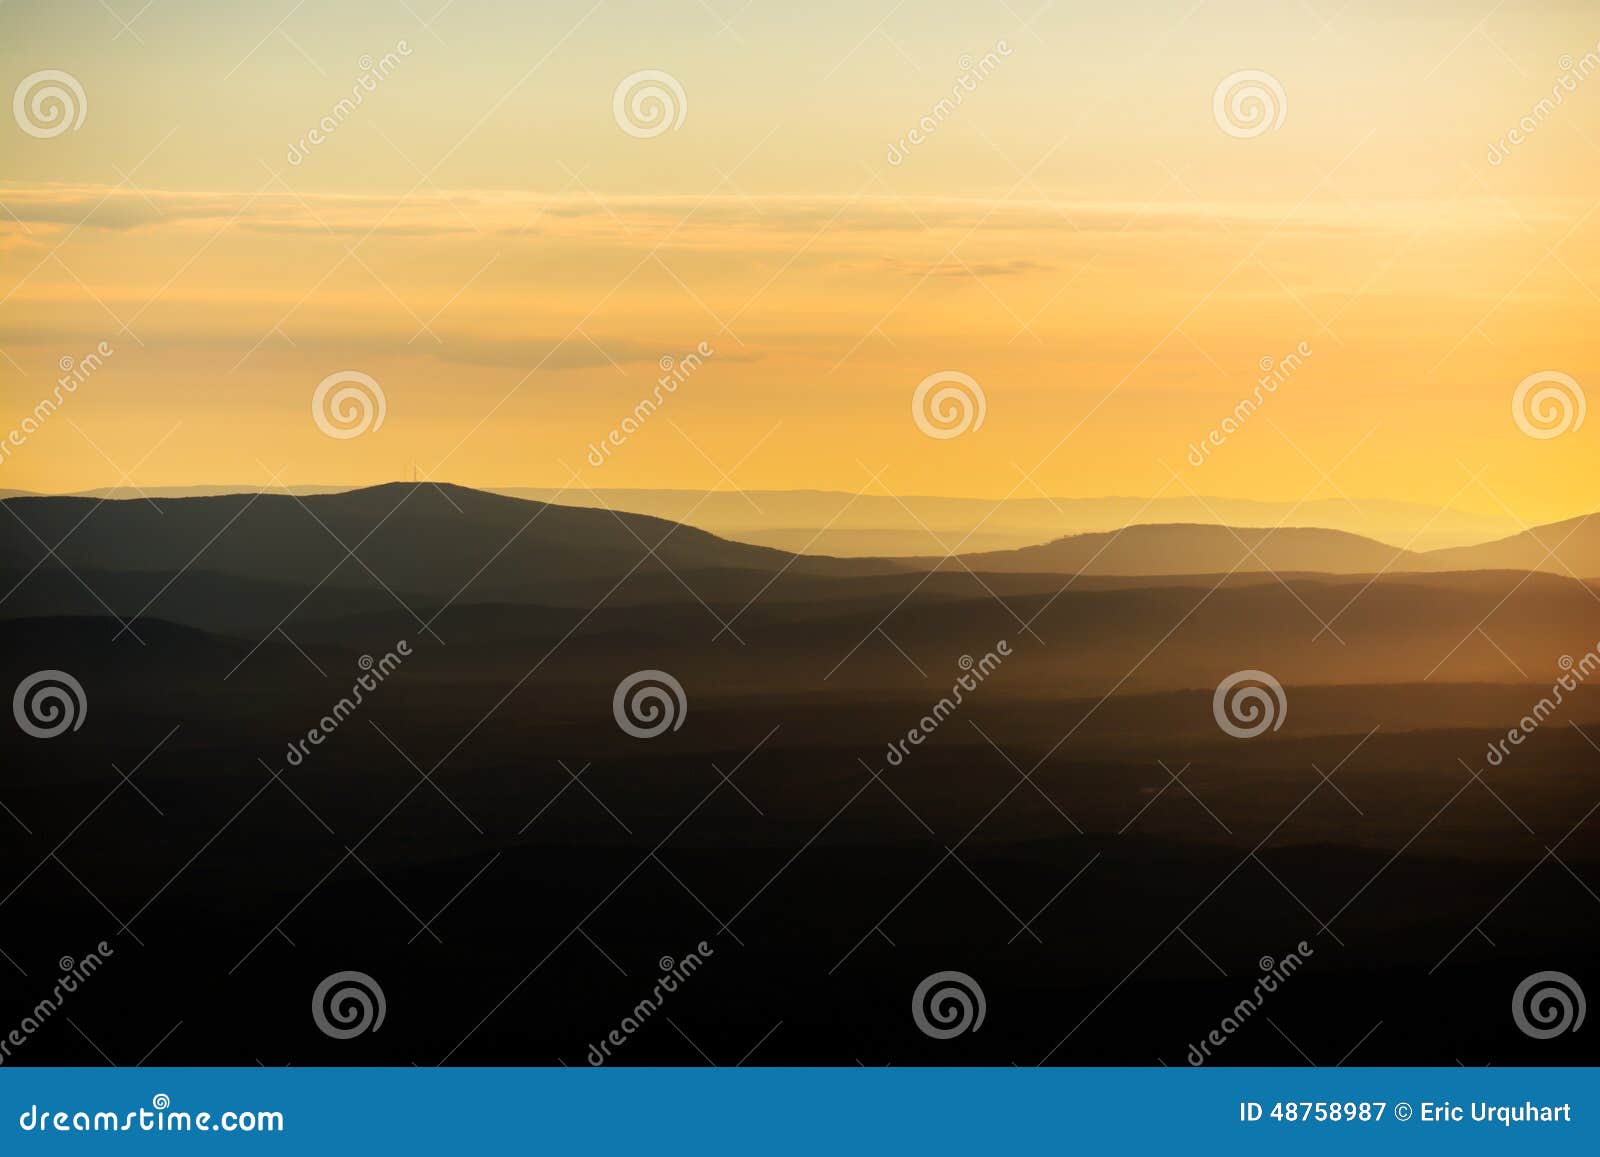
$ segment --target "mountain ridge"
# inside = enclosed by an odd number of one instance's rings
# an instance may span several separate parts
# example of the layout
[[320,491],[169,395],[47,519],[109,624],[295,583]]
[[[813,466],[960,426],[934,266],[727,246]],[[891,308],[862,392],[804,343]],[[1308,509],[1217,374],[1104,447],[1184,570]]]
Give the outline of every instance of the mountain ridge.
[[450,596],[466,588],[516,593],[587,581],[617,582],[634,573],[719,570],[847,577],[959,568],[980,572],[1146,577],[1296,571],[1334,575],[1491,570],[1540,571],[1585,579],[1600,577],[1600,524],[1587,515],[1471,546],[1433,551],[1406,550],[1342,530],[1313,526],[1239,527],[1192,523],[1141,523],[1109,531],[1062,535],[1038,545],[946,557],[934,554],[842,558],[793,552],[728,539],[698,527],[646,514],[555,504],[449,484],[399,482],[306,496],[270,493],[120,500],[41,496],[1,499],[14,518],[0,522],[0,571],[26,572],[53,557],[70,568],[94,571],[177,572],[193,566],[269,581],[394,586],[422,596]]
[[[895,496],[809,488],[786,490],[724,490],[481,486],[480,491],[568,506],[605,508],[689,523],[728,539],[803,553],[857,557],[891,557],[941,553],[960,548],[988,551],[1042,544],[1064,534],[1107,532],[1132,524],[1181,523],[1265,527],[1291,522],[1360,534],[1391,545],[1426,550],[1483,543],[1512,535],[1523,528],[1510,516],[1475,513],[1387,499],[1325,499],[1294,503],[1210,495],[1146,498],[1124,495],[995,499],[917,494]],[[69,497],[193,497],[257,492],[250,486],[132,487],[80,492]],[[271,493],[318,494],[343,493],[365,488],[357,485],[310,485],[274,489]],[[0,497],[42,496],[0,490]]]

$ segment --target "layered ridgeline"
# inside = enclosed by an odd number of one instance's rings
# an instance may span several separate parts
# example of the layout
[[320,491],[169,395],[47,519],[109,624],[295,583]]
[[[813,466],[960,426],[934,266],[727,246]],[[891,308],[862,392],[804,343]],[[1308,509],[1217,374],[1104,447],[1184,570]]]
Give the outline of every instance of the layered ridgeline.
[[1509,535],[1520,529],[1511,519],[1388,500],[1314,500],[1296,504],[1205,496],[987,499],[867,494],[814,490],[789,491],[577,490],[520,489],[503,492],[545,501],[628,510],[690,523],[731,539],[810,553],[859,556],[894,556],[996,551],[1040,544],[1065,535],[1106,532],[1138,524],[1191,524],[1262,528],[1284,525],[1320,527],[1423,550],[1470,545]]
[[299,645],[313,652],[384,651],[397,637],[440,646],[428,662],[472,678],[518,674],[543,653],[560,653],[559,678],[602,683],[644,666],[668,668],[718,693],[924,690],[935,674],[1009,639],[1014,654],[994,678],[1028,697],[1204,687],[1244,665],[1269,669],[1286,681],[1338,684],[1393,682],[1530,682],[1600,642],[1600,597],[1587,580],[1600,573],[1596,525],[1579,520],[1468,549],[1417,553],[1327,529],[1142,526],[965,558],[829,559],[743,544],[649,516],[550,505],[448,486],[396,484],[342,493],[103,501],[79,498],[12,498],[0,523],[0,614],[13,640],[58,650],[78,635],[40,624],[46,618],[125,620],[131,628],[84,629],[83,639],[120,639],[117,661],[127,661],[126,640],[175,624],[223,640],[197,669],[231,670],[241,650]]
[[[1286,504],[1227,499],[1043,499],[994,502],[978,499],[870,496],[821,491],[476,490],[447,484],[394,484],[365,488],[303,487],[264,494],[224,487],[149,489],[139,504],[124,490],[49,497],[0,490],[17,519],[0,529],[0,567],[47,554],[38,543],[81,523],[62,550],[68,564],[159,571],[189,550],[189,558],[236,521],[247,532],[206,553],[207,569],[244,572],[255,578],[306,577],[298,567],[319,565],[303,545],[283,556],[274,540],[321,521],[329,566],[338,559],[335,536],[349,543],[364,539],[364,557],[405,554],[409,534],[427,534],[434,551],[400,562],[396,579],[418,578],[425,587],[451,581],[453,550],[472,548],[529,524],[508,549],[513,564],[541,556],[553,565],[554,579],[606,573],[639,544],[663,541],[657,562],[677,568],[780,569],[834,575],[930,568],[951,551],[977,571],[1143,576],[1284,570],[1347,574],[1407,571],[1519,569],[1600,578],[1600,524],[1585,516],[1529,529],[1502,519],[1397,502]],[[514,566],[520,585],[539,579]],[[868,563],[827,561],[835,557],[867,557]],[[863,552],[866,545],[911,547]]]
[[[473,1018],[527,980],[521,1000],[453,1057],[467,1064],[572,1061],[639,993],[572,931],[595,915],[594,940],[637,978],[695,927],[719,937],[711,1014],[643,1034],[632,1057],[667,1064],[748,1054],[795,1064],[949,1059],[891,1051],[879,1008],[900,1007],[925,958],[975,960],[998,1028],[993,1064],[1049,1052],[1084,1011],[1107,1005],[1052,1056],[1081,1063],[1173,1061],[1239,997],[1207,958],[1250,962],[1312,933],[1327,970],[1298,977],[1267,1024],[1230,1047],[1243,1062],[1339,1057],[1548,1063],[1560,1041],[1529,1041],[1501,1015],[1502,1039],[1485,1044],[1484,998],[1543,968],[1594,969],[1582,881],[1600,875],[1595,795],[1600,600],[1591,582],[1507,566],[1545,566],[1548,545],[1580,574],[1595,574],[1589,524],[1554,527],[1463,551],[1420,554],[1330,529],[1158,526],[1078,536],[963,560],[813,558],[727,540],[676,522],[422,484],[309,496],[7,500],[0,526],[0,688],[54,687],[78,693],[8,748],[3,804],[20,822],[0,847],[10,921],[60,945],[112,911],[147,945],[110,970],[85,1028],[183,1063],[346,1062],[350,1053],[310,1027],[303,1003],[329,967],[373,946],[396,1016],[360,1043],[386,1064],[436,1059],[460,1039],[461,1003],[417,1001],[416,992],[485,992]],[[1224,730],[1215,691],[1261,671],[1282,689],[1254,739]],[[617,691],[631,685],[680,690],[655,734],[626,729]],[[35,1043],[42,1061],[94,1064],[94,1046],[65,1027]],[[1188,920],[1204,953],[1179,942],[1130,977],[1129,968]],[[1035,1016],[1045,981],[1061,1017]],[[752,949],[722,951],[720,922]]]
[[1600,577],[1600,520],[1585,516],[1477,545],[1429,551],[1391,546],[1345,532],[1309,527],[1260,528],[1193,525],[1136,525],[1108,533],[1073,535],[1032,547],[960,555],[961,563],[976,571],[1149,576],[1263,571],[1356,574],[1506,570],[1538,571],[1586,579]]
[[[1336,530],[1422,551],[1472,545],[1511,535],[1522,529],[1513,519],[1390,500],[1313,500],[1295,504],[1208,496],[991,499],[871,494],[818,490],[770,491],[566,488],[489,488],[494,493],[568,506],[613,509],[686,523],[736,541],[811,554],[866,557],[997,551],[1041,544],[1066,535],[1108,532],[1139,524],[1189,524],[1260,528],[1293,525]],[[195,486],[144,489],[151,497],[189,497],[252,492],[249,487]],[[335,493],[351,487],[321,485],[292,488],[299,495]],[[127,488],[117,492],[88,491],[84,497],[128,497]],[[17,493],[0,491],[0,499]]]

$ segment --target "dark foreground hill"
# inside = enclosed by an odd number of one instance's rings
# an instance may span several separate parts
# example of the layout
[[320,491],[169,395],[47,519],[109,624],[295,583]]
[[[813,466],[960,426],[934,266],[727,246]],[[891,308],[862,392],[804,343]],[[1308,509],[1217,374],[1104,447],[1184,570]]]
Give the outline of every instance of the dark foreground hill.
[[[704,945],[704,964],[608,1063],[1184,1064],[1188,1049],[1232,1014],[1269,961],[1300,953],[1306,965],[1214,1056],[1215,1063],[1593,1064],[1594,1033],[1534,1041],[1513,1023],[1510,994],[1532,973],[1559,969],[1593,990],[1600,851],[1600,677],[1552,695],[1593,672],[1600,602],[1589,583],[1530,572],[1121,576],[910,571],[890,564],[797,559],[666,524],[448,490],[391,487],[340,495],[67,506],[52,498],[8,504],[0,630],[0,689],[53,673],[78,727],[18,715],[0,777],[0,926],[10,1024],[25,1023],[64,959],[105,941],[115,955],[8,1063],[585,1064],[589,1048],[631,1018],[664,969]],[[983,1031],[938,1041],[916,1028],[910,998],[924,978],[953,970],[973,978],[988,1005]],[[308,1007],[321,981],[346,970],[364,972],[386,995],[383,1029],[340,1041],[319,1031]],[[1246,739],[1222,729],[1213,689],[1246,668],[1268,671],[1282,686],[1275,727]],[[651,672],[669,675],[683,697],[657,699],[676,723],[646,737],[615,691]]]
[[797,558],[790,553],[722,540],[703,531],[648,516],[550,505],[446,485],[397,483],[339,493],[301,496],[270,494],[163,499],[15,498],[3,501],[11,517],[0,518],[0,570],[25,572],[45,560],[82,571],[171,574],[192,567],[262,582],[366,588],[380,585],[446,599],[467,589],[517,598],[576,581],[605,585],[636,569],[645,573],[722,567],[769,573],[788,566],[809,574],[868,573],[884,564]]

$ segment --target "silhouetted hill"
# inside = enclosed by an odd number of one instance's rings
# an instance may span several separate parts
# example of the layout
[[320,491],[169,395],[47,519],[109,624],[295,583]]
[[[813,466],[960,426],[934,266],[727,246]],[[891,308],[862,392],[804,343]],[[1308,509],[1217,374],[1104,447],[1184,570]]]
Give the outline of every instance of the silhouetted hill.
[[[935,966],[980,973],[994,1019],[963,1059],[1170,1063],[1232,1008],[1261,957],[1313,939],[1317,953],[1262,1020],[1229,1045],[1230,1062],[1342,1058],[1378,1063],[1592,1060],[1588,1035],[1531,1043],[1496,1006],[1534,969],[1594,970],[1593,938],[1580,920],[1600,855],[1593,809],[1600,679],[1539,706],[1600,635],[1595,584],[1532,571],[1305,573],[1374,562],[1393,551],[1337,532],[1285,530],[1257,548],[1282,571],[1225,573],[1244,549],[1221,527],[1137,527],[1101,556],[1163,574],[1065,574],[1085,544],[1032,551],[1019,571],[914,570],[905,562],[796,558],[654,520],[424,485],[335,494],[106,502],[21,498],[0,541],[0,688],[58,669],[78,683],[83,725],[47,740],[16,735],[6,752],[0,914],[31,933],[6,949],[31,976],[48,976],[63,950],[98,934],[116,939],[117,961],[29,1046],[28,1063],[96,1063],[100,1055],[202,1063],[571,1063],[631,1006],[664,954],[714,939],[716,958],[625,1062],[749,1056],[771,1063],[939,1063],[950,1058],[905,1022],[905,995]],[[383,1032],[333,1043],[303,1014],[308,991],[343,966],[374,969],[394,1010]],[[1274,729],[1244,740],[1219,725],[1214,691],[1229,675],[1258,667],[1282,682]],[[681,685],[676,727],[646,740],[622,724],[614,693],[630,676],[656,670]],[[1500,764],[1485,754],[1514,727],[1529,733]],[[386,678],[357,681],[393,651]],[[462,1040],[461,1008],[484,1026]]]
[[598,506],[649,514],[697,525],[727,538],[808,553],[871,556],[990,551],[1040,544],[1065,535],[1113,531],[1127,525],[1185,523],[1269,528],[1292,520],[1301,525],[1334,529],[1420,550],[1490,541],[1514,530],[1515,520],[1400,501],[1363,498],[1358,505],[1341,499],[1313,500],[1297,504],[1208,496],[983,499],[918,495],[861,494],[824,490],[732,491],[508,488],[497,492],[578,506]]
[[[1215,496],[982,498],[871,494],[818,490],[728,490],[484,487],[487,492],[574,507],[611,509],[686,523],[735,541],[815,555],[880,557],[1005,550],[1044,543],[1065,535],[1114,531],[1126,525],[1179,523],[1263,528],[1289,523],[1338,530],[1421,551],[1489,542],[1513,533],[1519,524],[1506,515],[1485,515],[1403,501],[1363,498],[1358,504],[1342,499],[1311,500],[1295,504]],[[163,498],[257,493],[259,487],[222,484],[87,490],[70,496],[124,499],[139,496]],[[351,491],[352,485],[301,485],[270,489],[270,493],[307,495]],[[32,493],[0,490],[0,499]]]
[[[1131,526],[1109,533],[1076,535],[1021,549],[962,554],[966,566],[978,572],[1048,572],[1094,575],[1165,575],[1248,572],[1351,574],[1478,571],[1539,571],[1584,579],[1600,577],[1600,521],[1587,516],[1531,529],[1512,537],[1480,545],[1429,551],[1406,550],[1337,530],[1303,527],[1263,529],[1192,524]],[[939,560],[923,558],[910,561],[926,566]]]
[[418,596],[449,598],[468,587],[480,597],[491,591],[518,598],[576,580],[591,583],[595,597],[631,571],[676,571],[722,567],[769,573],[789,565],[806,574],[859,573],[889,565],[815,558],[798,559],[781,551],[729,542],[702,531],[650,517],[548,505],[447,485],[397,483],[340,493],[303,496],[269,494],[163,499],[14,498],[4,503],[15,518],[0,520],[0,570],[22,572],[55,557],[74,570],[175,574],[192,566],[256,581],[363,588],[386,586]]
[[1600,519],[1587,515],[1561,522],[1535,527],[1511,537],[1479,545],[1434,551],[1422,556],[1422,567],[1438,570],[1502,569],[1538,570],[1587,578],[1600,576]]
[[1135,575],[1220,574],[1232,571],[1299,571],[1338,574],[1370,574],[1393,568],[1411,557],[1408,552],[1340,531],[1305,528],[1256,529],[1184,524],[1131,526],[1111,533],[1081,534],[1017,550],[962,555],[965,566],[980,572],[1044,572]]

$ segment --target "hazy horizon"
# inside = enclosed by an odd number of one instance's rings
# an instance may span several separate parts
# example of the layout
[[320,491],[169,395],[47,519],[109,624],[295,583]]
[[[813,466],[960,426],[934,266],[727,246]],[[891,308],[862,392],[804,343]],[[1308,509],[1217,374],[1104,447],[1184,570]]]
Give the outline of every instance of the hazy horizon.
[[[870,556],[989,551],[1033,545],[1068,536],[1166,523],[1258,528],[1321,528],[1359,535],[1392,546],[1425,551],[1489,543],[1531,530],[1510,516],[1491,517],[1453,508],[1375,498],[1311,499],[1292,504],[1203,494],[1183,497],[1096,496],[995,499],[971,495],[905,495],[808,489],[766,490],[728,487],[704,489],[593,488],[572,484],[567,487],[472,487],[467,489],[576,507],[612,509],[681,521],[733,539],[814,554]],[[136,487],[126,484],[68,492],[57,496],[97,498],[110,501],[264,493],[305,495],[339,493],[414,482],[409,478],[369,484],[306,484],[265,488],[239,484]],[[0,497],[50,495],[0,489]],[[417,484],[461,485],[446,480]]]
[[[1225,493],[1278,501],[1372,493],[1545,524],[1583,510],[1593,450],[1581,424],[1561,438],[1529,438],[1513,420],[1513,393],[1530,377],[1588,380],[1594,367],[1587,312],[1600,279],[1588,174],[1600,110],[1584,79],[1597,31],[1577,4],[1490,16],[1468,28],[1443,0],[1411,7],[1395,40],[1388,13],[1352,5],[1323,18],[1179,4],[1169,10],[897,11],[692,10],[682,20],[636,4],[565,0],[530,11],[452,5],[429,21],[371,0],[265,23],[192,0],[142,10],[133,47],[104,11],[43,6],[0,49],[8,76],[63,62],[84,93],[82,124],[12,133],[0,226],[10,277],[0,278],[0,373],[15,426],[72,366],[109,349],[53,417],[4,459],[6,486],[55,493],[131,480],[141,486],[344,477],[372,482],[410,467],[478,487],[580,481],[595,488],[808,488],[958,495]],[[361,436],[330,438],[310,418],[318,384],[352,371],[377,384],[385,405]],[[971,380],[984,404],[962,436],[930,438],[911,419],[920,382]],[[627,105],[628,82],[668,104],[661,125]],[[1553,90],[1561,99],[1517,145],[1503,138]],[[662,403],[614,444],[609,441],[648,399]],[[156,58],[165,83],[138,80]]]

